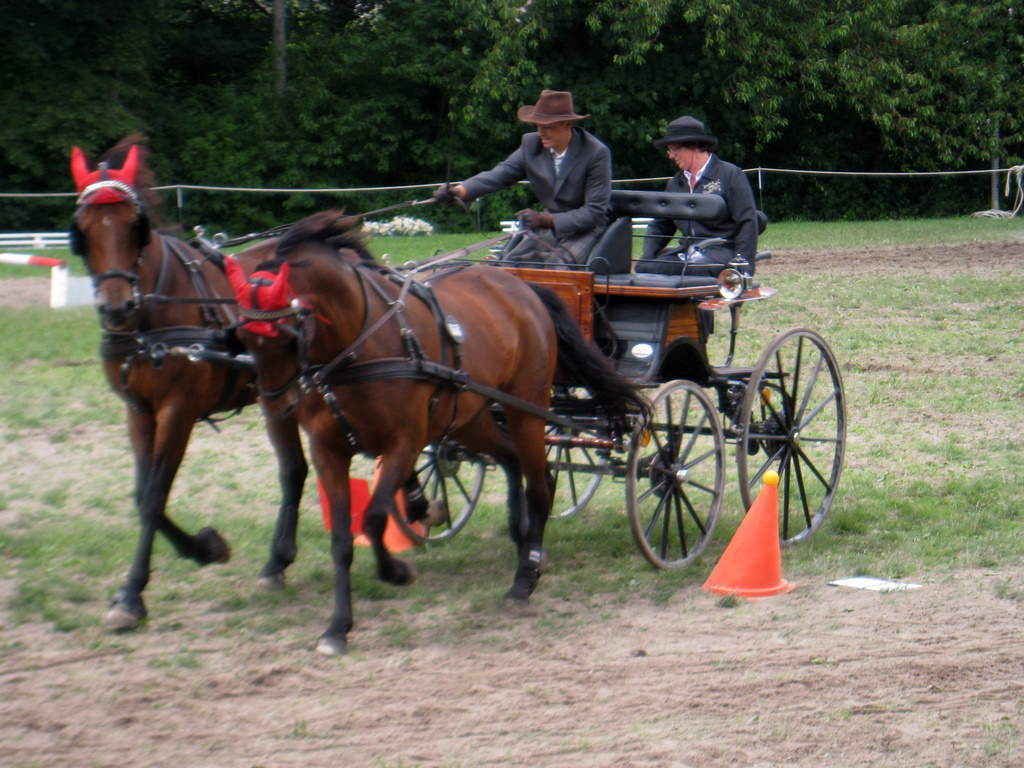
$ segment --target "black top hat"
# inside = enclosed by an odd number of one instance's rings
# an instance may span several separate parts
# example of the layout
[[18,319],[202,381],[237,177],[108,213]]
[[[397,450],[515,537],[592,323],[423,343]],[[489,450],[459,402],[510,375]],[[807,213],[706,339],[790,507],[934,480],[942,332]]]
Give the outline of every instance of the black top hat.
[[659,149],[671,144],[708,143],[714,146],[719,142],[718,138],[708,133],[703,123],[699,120],[690,116],[683,116],[669,123],[664,137],[656,140],[652,143]]

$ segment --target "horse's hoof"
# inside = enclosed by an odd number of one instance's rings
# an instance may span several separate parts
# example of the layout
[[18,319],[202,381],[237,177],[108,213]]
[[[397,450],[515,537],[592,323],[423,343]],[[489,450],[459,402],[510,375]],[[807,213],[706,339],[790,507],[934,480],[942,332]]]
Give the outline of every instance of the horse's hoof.
[[347,651],[347,641],[343,638],[338,638],[320,637],[316,647],[316,652],[328,656],[338,656],[345,655]]
[[398,587],[407,587],[416,581],[416,577],[420,574],[412,560],[401,560],[395,557],[395,580],[390,583]]
[[502,603],[502,612],[513,618],[519,618],[533,616],[537,615],[537,611],[530,603],[528,599],[516,598],[506,595]]
[[257,583],[257,589],[262,592],[275,592],[282,591],[285,587],[285,574],[282,572],[272,575],[259,577]]
[[387,564],[387,570],[380,571],[380,580],[386,583],[396,586],[406,586],[412,584],[416,579],[418,572],[414,564],[410,561],[394,557],[392,557],[390,563]]
[[129,610],[123,605],[119,603],[115,603],[108,612],[105,619],[105,625],[108,630],[116,632],[126,632],[136,629],[142,624],[143,618]]
[[428,505],[426,512],[422,520],[423,524],[428,527],[435,527],[450,523],[450,515],[448,507],[445,502],[435,500],[431,500]]
[[538,567],[538,575],[540,576],[544,575],[547,569],[549,562],[546,550],[542,552],[540,561]]
[[229,545],[215,529],[207,527],[200,530],[195,537],[198,550],[197,562],[201,565],[206,565],[218,563],[227,563],[230,559],[231,551]]

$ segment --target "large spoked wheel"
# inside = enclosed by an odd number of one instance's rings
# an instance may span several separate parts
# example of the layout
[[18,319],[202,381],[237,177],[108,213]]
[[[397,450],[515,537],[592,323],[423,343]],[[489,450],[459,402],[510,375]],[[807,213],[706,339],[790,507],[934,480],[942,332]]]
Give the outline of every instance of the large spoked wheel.
[[810,329],[796,328],[780,333],[765,349],[752,373],[742,401],[738,424],[737,467],[744,508],[749,509],[761,486],[763,473],[771,469],[779,473],[779,518],[781,543],[788,544],[807,538],[822,525],[833,501],[842,469],[846,436],[846,404],[841,374],[834,354],[820,335]]
[[703,389],[688,381],[672,381],[658,389],[652,401],[653,415],[648,425],[638,425],[632,436],[626,478],[627,512],[634,537],[642,553],[656,567],[667,569],[683,567],[698,557],[711,539],[721,511],[725,482],[725,445],[721,424],[713,404]]
[[550,471],[556,482],[550,517],[572,517],[581,511],[594,496],[603,477],[603,470],[609,461],[607,453],[588,447],[569,444],[572,439],[579,437],[579,433],[557,425],[551,425],[545,434],[549,444],[547,454]]
[[408,537],[418,543],[430,543],[448,540],[456,535],[468,521],[480,497],[484,484],[486,464],[483,458],[453,443],[443,442],[427,446],[420,456],[416,470],[422,492],[429,502],[427,518],[420,523],[409,523],[397,509],[393,517]]

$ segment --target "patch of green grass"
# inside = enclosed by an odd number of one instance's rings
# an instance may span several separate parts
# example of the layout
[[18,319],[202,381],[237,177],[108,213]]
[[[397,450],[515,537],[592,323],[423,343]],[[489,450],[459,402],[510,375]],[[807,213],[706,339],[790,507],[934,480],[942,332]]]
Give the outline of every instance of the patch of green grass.
[[758,242],[760,248],[770,250],[810,250],[852,247],[871,247],[916,244],[969,243],[973,241],[1008,240],[1024,239],[1024,222],[1019,217],[1011,219],[976,219],[971,216],[943,219],[885,220],[861,222],[846,221],[826,222],[807,222],[793,221],[770,224]]
[[181,651],[170,655],[152,659],[147,663],[150,667],[158,669],[171,669],[194,670],[200,669],[204,666],[199,659],[194,653],[187,651]]

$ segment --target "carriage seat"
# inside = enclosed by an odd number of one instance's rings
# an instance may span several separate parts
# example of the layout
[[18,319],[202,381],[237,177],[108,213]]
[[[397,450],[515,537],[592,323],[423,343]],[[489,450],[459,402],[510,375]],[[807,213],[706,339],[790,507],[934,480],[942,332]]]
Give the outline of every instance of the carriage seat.
[[712,276],[678,275],[670,275],[654,273],[628,273],[609,275],[601,280],[602,284],[606,284],[614,286],[628,286],[669,289],[706,287],[711,291],[717,290],[717,278]]
[[[720,218],[726,211],[725,199],[717,195],[656,191],[612,190],[610,198],[609,224],[591,251],[584,266],[589,271],[616,281],[626,278],[632,279],[638,276],[632,275],[633,218],[658,218],[700,220]],[[763,230],[762,215],[759,211],[759,229]],[[562,265],[531,265],[557,268]],[[506,251],[516,240],[512,240],[506,247]],[[681,287],[669,285],[665,287]]]
[[722,216],[725,209],[725,200],[717,195],[647,191],[612,190],[610,201],[610,223],[588,256],[587,267],[597,275],[624,275],[631,272],[633,239],[632,218],[662,218],[698,220]]

